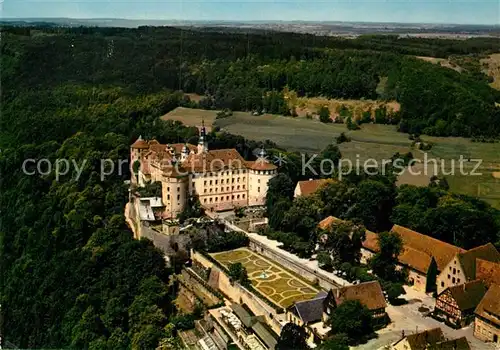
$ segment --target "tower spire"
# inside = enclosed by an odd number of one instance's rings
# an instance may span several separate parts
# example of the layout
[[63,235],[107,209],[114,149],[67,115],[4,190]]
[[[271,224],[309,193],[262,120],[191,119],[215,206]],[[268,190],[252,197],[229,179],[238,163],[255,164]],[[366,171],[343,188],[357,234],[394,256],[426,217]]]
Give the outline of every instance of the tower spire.
[[208,149],[208,147],[206,137],[206,131],[204,123],[204,118],[202,118],[202,126],[200,131],[200,135],[198,145],[198,153],[203,153],[207,151]]

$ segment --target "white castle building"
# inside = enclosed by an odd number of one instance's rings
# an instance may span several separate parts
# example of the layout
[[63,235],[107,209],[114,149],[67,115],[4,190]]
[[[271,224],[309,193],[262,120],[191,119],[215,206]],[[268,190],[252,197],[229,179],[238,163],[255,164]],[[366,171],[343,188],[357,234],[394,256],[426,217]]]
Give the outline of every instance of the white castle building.
[[185,209],[190,196],[197,196],[202,206],[207,210],[216,211],[230,210],[236,207],[259,206],[264,205],[269,182],[277,173],[277,167],[267,161],[265,151],[262,150],[257,161],[245,161],[236,149],[230,149],[208,150],[205,127],[201,126],[198,146],[187,144],[161,144],[155,140],[144,140],[140,137],[131,146],[131,162],[133,169],[138,171],[132,174],[131,183],[139,187],[156,182],[161,183],[161,202],[157,197],[151,199],[148,211],[144,215],[152,220],[173,219]]

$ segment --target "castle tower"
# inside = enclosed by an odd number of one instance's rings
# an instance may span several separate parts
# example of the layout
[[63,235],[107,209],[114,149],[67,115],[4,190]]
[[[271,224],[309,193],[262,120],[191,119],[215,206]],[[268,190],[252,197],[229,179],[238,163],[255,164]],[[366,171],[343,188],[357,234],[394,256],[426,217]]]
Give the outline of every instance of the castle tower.
[[258,159],[254,162],[249,162],[248,166],[249,172],[248,180],[249,188],[248,198],[249,200],[249,206],[261,206],[265,204],[269,181],[277,174],[277,167],[267,160],[267,154],[264,148],[262,148],[257,155]]
[[185,161],[188,157],[190,152],[186,144],[184,144],[184,145],[181,152],[181,162]]
[[206,131],[204,123],[204,120],[202,120],[202,126],[200,131],[200,135],[198,145],[198,154],[204,153],[208,151],[208,146],[206,138]]
[[143,139],[141,135],[130,147],[130,153],[131,161],[130,159],[131,180],[134,184],[138,182],[138,173],[134,170],[140,170],[136,167],[140,167],[141,158],[144,153],[146,153],[149,148],[148,142]]

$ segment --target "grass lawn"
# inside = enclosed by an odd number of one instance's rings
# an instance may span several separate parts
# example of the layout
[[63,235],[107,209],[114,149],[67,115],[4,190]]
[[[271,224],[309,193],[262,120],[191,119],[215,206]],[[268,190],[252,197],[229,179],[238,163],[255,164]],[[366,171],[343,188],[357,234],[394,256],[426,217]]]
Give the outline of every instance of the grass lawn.
[[227,267],[232,263],[240,262],[247,270],[249,278],[254,288],[278,305],[285,308],[293,304],[294,302],[313,298],[320,291],[312,286],[306,281],[295,275],[276,263],[271,261],[260,255],[245,248],[241,248],[235,250],[212,254],[213,257],[222,264]]
[[[291,151],[297,151],[312,154],[320,151],[329,144],[333,142],[338,135],[343,132],[353,140],[339,146],[344,158],[350,159],[355,164],[358,159],[362,167],[364,160],[371,158],[377,160],[390,159],[395,152],[404,153],[411,151],[416,158],[423,159],[424,153],[417,150],[411,149],[411,141],[406,134],[398,132],[395,126],[370,124],[362,124],[361,130],[349,131],[344,124],[325,124],[318,121],[301,118],[284,117],[276,115],[265,114],[260,116],[254,116],[246,112],[236,112],[230,117],[215,120],[216,111],[208,111],[184,108],[178,108],[161,118],[168,118],[182,121],[188,125],[200,125],[203,117],[207,126],[213,123],[231,133],[241,135],[249,139],[264,141],[268,139],[273,141],[281,147]],[[487,174],[497,167],[500,172],[500,143],[473,143],[469,139],[454,137],[432,137],[423,135],[422,140],[434,143],[428,154],[429,158],[444,159],[448,170],[450,160],[454,159],[457,165],[460,157],[483,160],[480,171],[486,175],[478,177],[464,176],[455,171],[455,175],[448,175],[447,178],[452,191],[477,196],[500,208],[500,200],[492,197],[492,193],[500,193],[500,183]],[[432,174],[422,175],[413,175],[406,173],[401,177],[401,183],[407,183],[425,186]],[[486,186],[489,190],[477,190]]]
[[208,129],[214,122],[216,117],[217,111],[213,111],[180,107],[179,107],[161,117],[162,120],[174,120],[182,122],[185,126],[201,126],[203,119]]

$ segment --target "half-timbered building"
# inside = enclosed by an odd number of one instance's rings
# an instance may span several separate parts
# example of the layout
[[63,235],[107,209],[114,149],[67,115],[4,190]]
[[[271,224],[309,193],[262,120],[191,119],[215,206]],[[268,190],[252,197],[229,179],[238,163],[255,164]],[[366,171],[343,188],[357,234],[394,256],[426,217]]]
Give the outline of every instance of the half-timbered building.
[[439,318],[443,319],[449,324],[457,328],[465,327],[474,320],[474,311],[487,291],[487,287],[482,281],[476,280],[461,285],[450,287],[439,294],[435,306],[434,315]]

